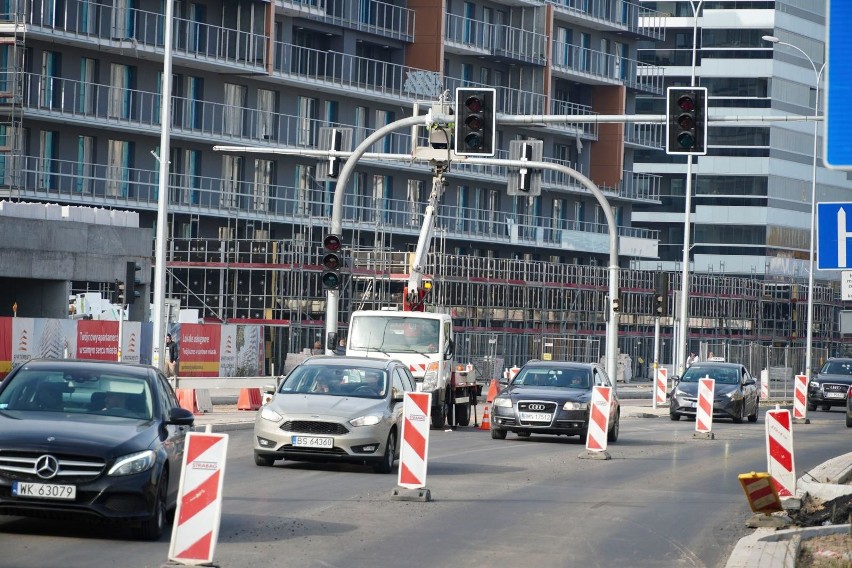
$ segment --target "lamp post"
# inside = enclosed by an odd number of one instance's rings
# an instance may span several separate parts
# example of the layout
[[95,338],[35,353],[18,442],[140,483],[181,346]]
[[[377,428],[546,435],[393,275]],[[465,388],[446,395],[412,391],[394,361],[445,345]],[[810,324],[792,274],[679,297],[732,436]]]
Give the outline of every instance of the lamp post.
[[818,70],[814,61],[804,50],[792,44],[782,41],[777,36],[763,35],[762,39],[773,44],[782,45],[789,47],[801,53],[809,62],[813,69],[815,77],[815,95],[813,130],[813,150],[811,192],[810,232],[807,309],[806,338],[806,352],[805,373],[809,381],[811,376],[812,358],[813,324],[813,303],[814,269],[815,225],[816,198],[818,122],[820,87],[821,75],[825,68],[825,62]]

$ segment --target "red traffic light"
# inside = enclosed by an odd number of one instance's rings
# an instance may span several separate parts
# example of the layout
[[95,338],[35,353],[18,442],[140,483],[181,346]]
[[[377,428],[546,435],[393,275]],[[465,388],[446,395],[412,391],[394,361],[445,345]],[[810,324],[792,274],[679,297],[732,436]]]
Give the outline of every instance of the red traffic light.
[[688,95],[683,95],[678,99],[677,104],[679,108],[686,112],[690,112],[696,109],[696,105],[695,101],[692,96]]
[[473,112],[480,112],[483,108],[483,103],[482,99],[477,96],[471,96],[465,100],[465,105],[468,109]]
[[340,250],[342,245],[340,237],[336,235],[329,235],[324,238],[323,245],[326,250],[330,251],[335,252]]
[[324,256],[322,261],[323,267],[327,270],[336,270],[340,268],[341,264],[340,258],[337,254],[333,253],[329,253]]

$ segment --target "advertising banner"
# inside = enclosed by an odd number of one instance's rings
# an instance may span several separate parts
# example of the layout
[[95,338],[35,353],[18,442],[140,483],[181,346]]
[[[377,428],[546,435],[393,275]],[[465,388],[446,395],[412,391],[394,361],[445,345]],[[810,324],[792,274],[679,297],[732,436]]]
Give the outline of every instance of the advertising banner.
[[12,323],[12,366],[13,368],[36,356],[35,355],[35,331],[34,326],[35,320],[32,318],[25,318],[15,317]]
[[122,361],[132,363],[141,363],[141,350],[140,352],[142,327],[141,322],[125,321],[122,327],[122,348],[121,346]]
[[221,338],[222,325],[210,325],[182,323],[180,327],[180,336],[178,340],[179,348],[179,361],[178,374],[183,377],[219,377]]
[[12,318],[8,317],[0,317],[0,379],[11,371],[12,367]]
[[89,320],[77,320],[77,357],[81,359],[91,359],[117,361],[118,357],[119,321]]

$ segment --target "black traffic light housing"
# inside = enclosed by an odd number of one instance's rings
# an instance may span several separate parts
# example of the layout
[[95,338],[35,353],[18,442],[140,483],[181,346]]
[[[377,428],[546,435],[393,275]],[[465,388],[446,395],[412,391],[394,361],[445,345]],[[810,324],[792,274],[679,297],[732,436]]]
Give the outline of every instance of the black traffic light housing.
[[493,156],[495,152],[496,118],[496,88],[471,88],[465,87],[456,89],[455,98],[455,117],[454,150],[457,155],[464,156]]
[[342,242],[340,236],[336,235],[327,235],[323,241],[323,253],[322,264],[323,270],[321,279],[323,287],[328,290],[335,290],[340,288],[341,284],[341,269],[343,265],[342,248]]
[[707,151],[707,89],[700,87],[667,87],[667,96],[666,153],[670,155],[705,155]]
[[115,280],[111,300],[113,304],[124,306],[126,303],[126,288],[125,283],[119,280]]
[[129,260],[126,264],[125,285],[125,299],[127,304],[131,304],[142,295],[140,293],[136,288],[141,284],[140,274],[141,270],[141,266],[135,262]]
[[654,315],[657,317],[664,317],[668,316],[668,303],[669,281],[669,275],[666,273],[658,273],[655,281],[654,304]]

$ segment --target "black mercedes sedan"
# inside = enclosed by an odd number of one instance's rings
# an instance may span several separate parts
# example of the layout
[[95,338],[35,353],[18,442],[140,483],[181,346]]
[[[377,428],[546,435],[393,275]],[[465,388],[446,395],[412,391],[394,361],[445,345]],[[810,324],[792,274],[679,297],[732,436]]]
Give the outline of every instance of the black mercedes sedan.
[[[588,430],[590,404],[594,385],[612,387],[609,377],[603,367],[597,364],[589,363],[542,361],[535,360],[526,363],[504,390],[493,401],[490,422],[491,438],[504,440],[510,431],[521,437],[528,437],[532,434],[564,435],[569,436],[578,435],[584,440]],[[611,405],[608,429],[608,442],[615,442],[618,437],[620,424],[620,409],[617,396],[613,388],[613,401]]]
[[126,523],[139,539],[159,540],[167,523],[168,513],[176,504],[186,434],[195,420],[192,412],[181,407],[166,377],[154,367],[113,362],[44,359],[29,361],[14,369],[0,384],[0,514],[30,517],[84,519]]
[[807,411],[814,411],[819,407],[824,411],[828,411],[834,406],[847,407],[848,393],[852,384],[852,358],[828,358],[819,371],[809,382],[807,392]]
[[681,377],[677,378],[670,399],[670,420],[679,420],[682,416],[695,417],[697,410],[699,380],[705,378],[714,379],[713,418],[731,419],[736,423],[742,423],[745,418],[750,422],[756,422],[758,418],[760,393],[755,380],[743,365],[735,363],[710,361],[693,363]]

